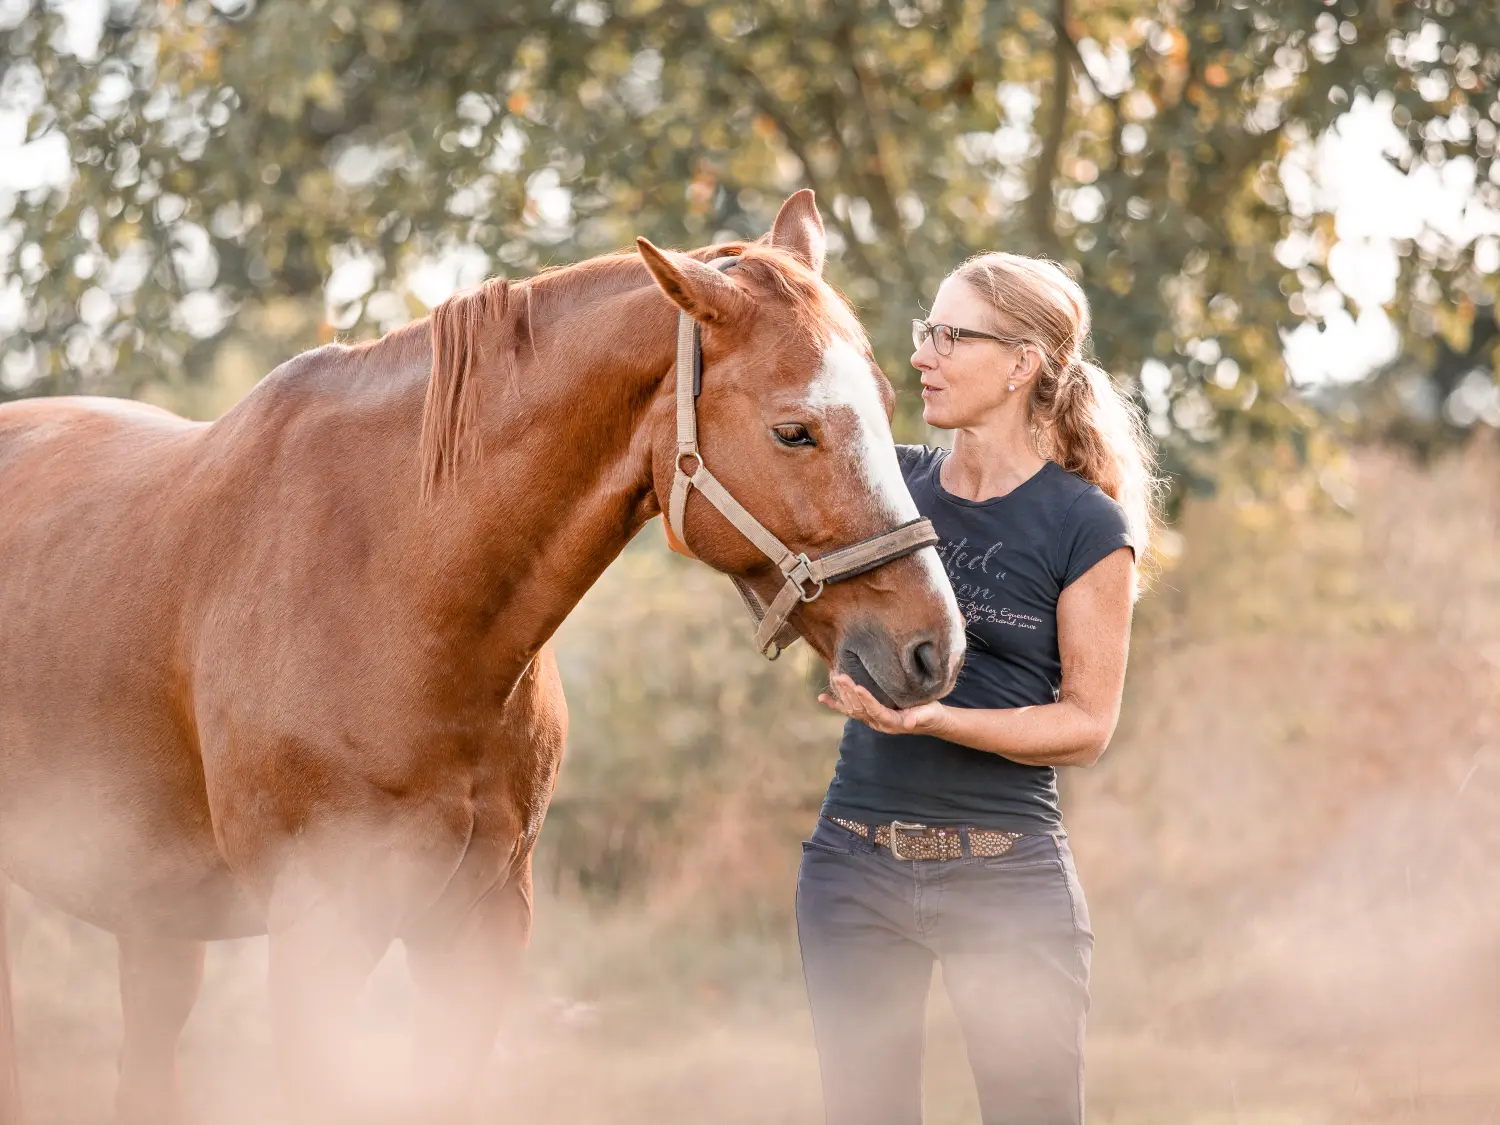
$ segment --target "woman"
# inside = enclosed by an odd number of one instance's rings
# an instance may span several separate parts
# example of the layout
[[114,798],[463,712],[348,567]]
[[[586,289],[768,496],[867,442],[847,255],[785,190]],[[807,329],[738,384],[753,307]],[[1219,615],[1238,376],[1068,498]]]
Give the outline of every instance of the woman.
[[1090,317],[1083,290],[1053,262],[993,252],[963,263],[940,287],[929,319],[912,325],[927,423],[954,432],[953,451],[900,447],[902,470],[920,513],[933,521],[967,631],[969,655],[957,685],[946,699],[901,711],[889,710],[847,675],[835,674],[821,701],[847,716],[836,772],[798,873],[797,918],[830,1125],[906,1125],[920,1121],[924,1010],[934,962],[938,962],[967,1044],[985,1125],[1066,1125],[1083,1119],[1082,1049],[1093,933],[1060,817],[1055,767],[1093,765],[1110,741],[1120,708],[1138,553],[1145,554],[1152,518],[1152,461],[1136,416],[1102,370],[1083,359]]

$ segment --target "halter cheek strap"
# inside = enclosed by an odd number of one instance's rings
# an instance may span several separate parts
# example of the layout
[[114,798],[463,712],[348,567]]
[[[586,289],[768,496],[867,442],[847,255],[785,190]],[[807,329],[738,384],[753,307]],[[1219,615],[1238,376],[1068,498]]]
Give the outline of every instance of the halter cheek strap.
[[[786,580],[768,608],[743,579],[731,578],[757,624],[756,643],[762,654],[773,660],[799,636],[789,619],[798,604],[814,602],[828,584],[847,580],[939,542],[930,522],[921,518],[815,559],[802,552],[793,552],[755,518],[728,491],[707,468],[698,445],[696,400],[702,389],[702,353],[699,326],[687,313],[678,313],[676,352],[677,453],[667,516],[669,546],[681,553],[695,558],[687,544],[684,521],[688,496],[696,488],[742,535],[773,561]],[[708,264],[724,271],[738,262],[738,257],[725,257]]]

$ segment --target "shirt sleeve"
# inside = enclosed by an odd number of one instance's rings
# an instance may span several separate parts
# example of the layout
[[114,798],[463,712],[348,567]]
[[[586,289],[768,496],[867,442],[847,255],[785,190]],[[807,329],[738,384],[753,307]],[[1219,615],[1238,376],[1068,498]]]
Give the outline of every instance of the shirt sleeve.
[[1072,505],[1063,521],[1058,564],[1060,587],[1065,589],[1100,561],[1123,546],[1136,551],[1124,510],[1118,503],[1097,487],[1091,485]]
[[909,481],[913,475],[931,455],[932,451],[926,445],[907,445],[898,443],[895,447],[897,457],[900,468],[904,477]]

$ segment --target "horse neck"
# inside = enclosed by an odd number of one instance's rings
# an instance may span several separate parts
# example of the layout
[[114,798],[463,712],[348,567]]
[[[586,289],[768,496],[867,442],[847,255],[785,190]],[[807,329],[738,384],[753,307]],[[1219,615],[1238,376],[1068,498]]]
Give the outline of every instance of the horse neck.
[[675,314],[638,264],[638,284],[624,284],[617,274],[603,273],[581,288],[532,283],[514,288],[509,300],[526,303],[510,321],[521,329],[486,346],[477,409],[478,455],[438,484],[416,524],[442,578],[429,590],[428,611],[458,637],[498,660],[517,650],[529,659],[642,525],[660,510],[652,480],[652,441],[662,425],[671,425],[672,396],[664,381],[673,364]]

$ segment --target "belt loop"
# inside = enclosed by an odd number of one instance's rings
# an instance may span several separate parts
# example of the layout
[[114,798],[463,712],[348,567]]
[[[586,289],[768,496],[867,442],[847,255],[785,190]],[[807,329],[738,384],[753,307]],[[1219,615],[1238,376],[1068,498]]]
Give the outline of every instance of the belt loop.
[[959,831],[961,842],[961,856],[965,859],[970,859],[974,858],[972,843],[970,833],[971,831],[970,826],[960,826]]

